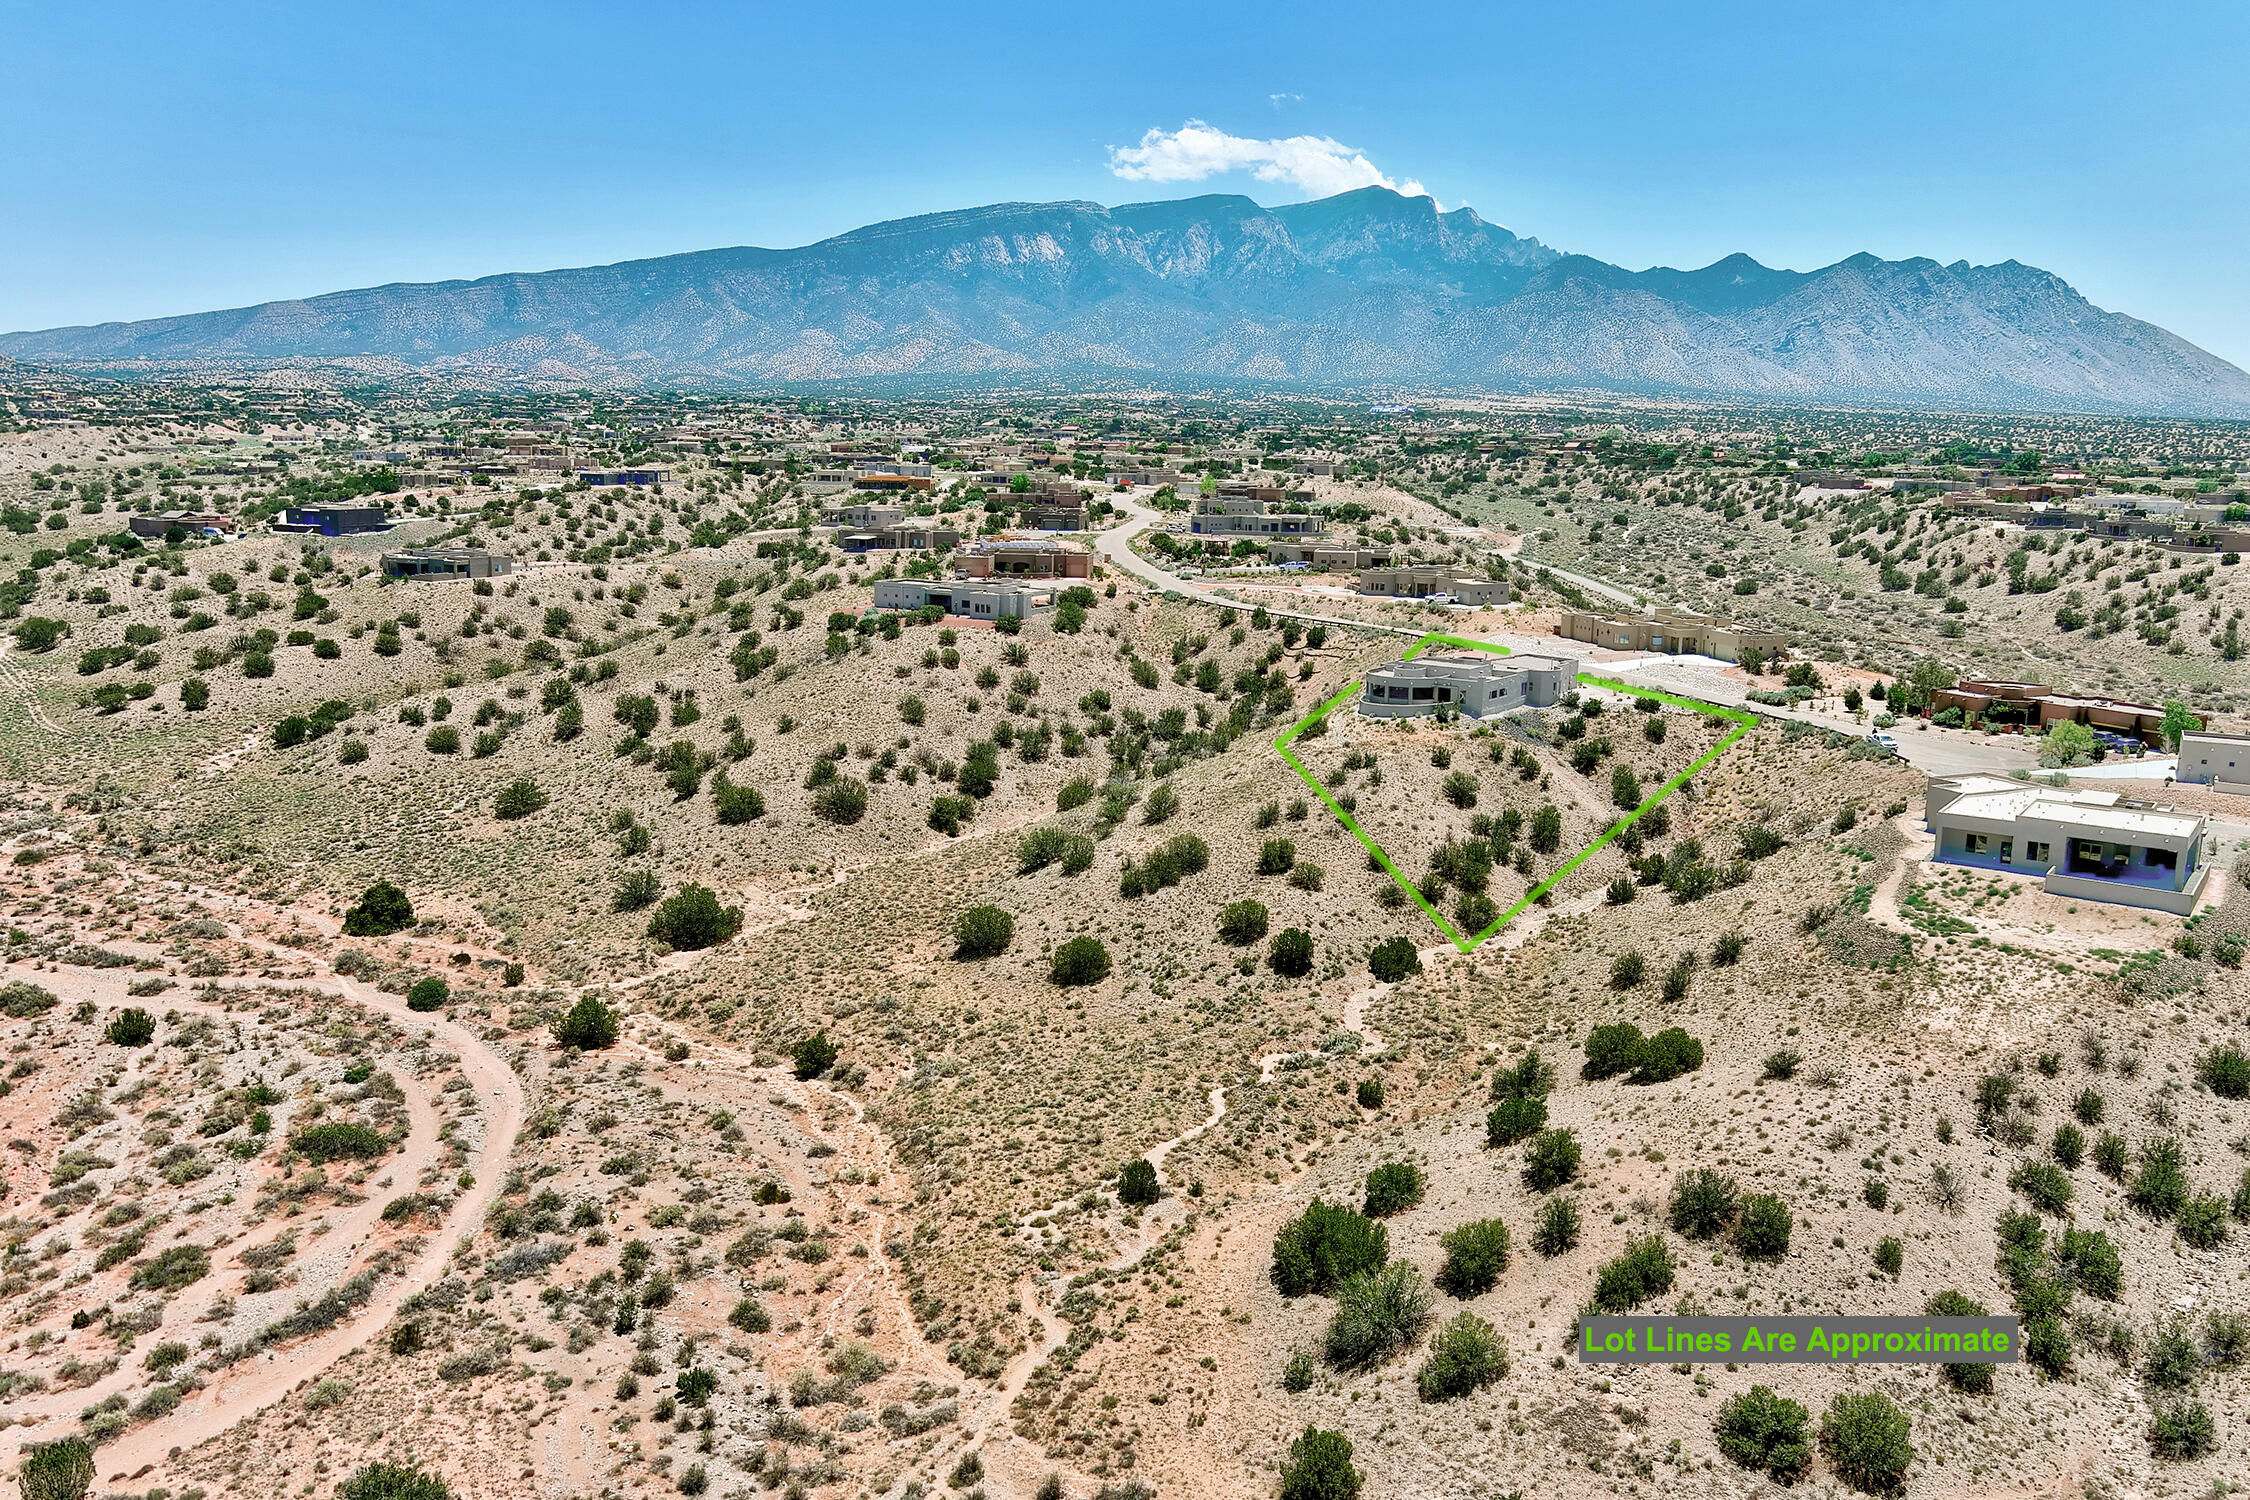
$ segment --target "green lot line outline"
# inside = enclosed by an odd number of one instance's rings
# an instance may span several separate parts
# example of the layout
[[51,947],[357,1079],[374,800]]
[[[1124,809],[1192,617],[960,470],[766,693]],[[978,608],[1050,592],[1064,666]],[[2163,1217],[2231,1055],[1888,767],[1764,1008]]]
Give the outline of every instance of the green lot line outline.
[[[1703,715],[1731,720],[1736,726],[1711,747],[1529,891],[1485,929],[1467,938],[1420,891],[1293,752],[1290,746],[1310,728],[1364,688],[1356,681],[1325,701],[1274,741],[1274,748],[1402,890],[1461,952],[1469,953],[1505,928],[1510,922],[1623,831],[1725,752],[1758,723],[1758,715],[1582,672],[1576,682],[1683,707]],[[1434,632],[1422,636],[1403,656],[1410,661],[1434,644],[1509,655],[1507,646]]]

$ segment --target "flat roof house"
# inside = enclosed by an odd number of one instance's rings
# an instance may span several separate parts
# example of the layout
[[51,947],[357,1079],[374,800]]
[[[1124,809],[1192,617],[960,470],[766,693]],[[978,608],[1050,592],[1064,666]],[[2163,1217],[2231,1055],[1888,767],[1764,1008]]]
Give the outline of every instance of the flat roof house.
[[2218,733],[2207,730],[2194,730],[2183,733],[2180,738],[2175,779],[2181,783],[2207,785],[2219,790],[2250,793],[2250,736]]
[[1082,498],[1074,503],[1052,500],[1026,504],[1018,517],[1024,526],[1035,530],[1058,532],[1082,532],[1088,529],[1088,508]]
[[1053,589],[1032,584],[993,580],[901,580],[881,580],[874,585],[872,603],[875,608],[912,612],[934,604],[950,615],[975,620],[992,620],[1004,617],[1029,618],[1037,611],[1051,607],[1056,599]]
[[1373,717],[1406,717],[1450,710],[1478,718],[1521,708],[1554,706],[1575,683],[1578,665],[1574,658],[1470,654],[1432,654],[1379,666],[1368,673],[1359,712]]
[[1470,605],[1505,604],[1511,599],[1507,581],[1465,573],[1454,566],[1420,565],[1416,566],[1369,568],[1361,572],[1357,590],[1363,595],[1408,598],[1427,598],[1441,595],[1451,601]]
[[1786,637],[1778,633],[1746,630],[1715,618],[1688,611],[1657,608],[1646,614],[1607,616],[1586,612],[1564,611],[1558,620],[1556,633],[1567,638],[1610,649],[1702,655],[1737,663],[1743,650],[1754,649],[1770,659],[1786,647]]
[[283,529],[327,536],[337,536],[383,531],[390,525],[385,509],[380,506],[323,505],[287,509]]
[[1926,822],[1934,841],[1931,861],[2044,876],[2044,888],[2051,894],[2189,914],[2201,895],[2208,871],[2203,859],[2207,820],[2201,816],[2130,801],[2113,792],[2035,786],[1990,776],[1932,777],[1927,789]]
[[1024,538],[1002,538],[981,542],[963,552],[958,563],[962,572],[972,578],[1016,577],[1033,578],[1088,578],[1091,573],[1092,555],[1077,544],[1057,540]]
[[1280,490],[1197,498],[1188,526],[1192,535],[1269,538],[1314,536],[1325,532],[1325,522],[1316,515],[1269,511],[1268,506],[1281,500]]
[[380,561],[383,577],[397,579],[430,579],[483,578],[506,575],[513,571],[513,560],[509,555],[491,553],[479,548],[418,548],[382,553]]
[[641,467],[610,470],[582,469],[577,471],[576,478],[591,487],[639,486],[644,487],[660,485],[669,478],[669,469],[660,467]]
[[849,554],[879,550],[949,551],[960,543],[961,534],[957,528],[902,521],[870,530],[840,529],[835,539],[839,548]]
[[1358,572],[1366,569],[1390,567],[1393,559],[1391,548],[1378,546],[1330,545],[1314,541],[1277,541],[1268,545],[1268,557],[1277,564],[1299,563],[1324,571]]
[[822,523],[829,526],[859,529],[876,529],[897,524],[905,520],[906,512],[902,506],[869,502],[864,500],[822,507]]
[[212,512],[169,511],[160,513],[131,515],[128,519],[128,528],[134,535],[160,539],[176,527],[192,535],[217,534],[234,534],[239,528],[234,516]]

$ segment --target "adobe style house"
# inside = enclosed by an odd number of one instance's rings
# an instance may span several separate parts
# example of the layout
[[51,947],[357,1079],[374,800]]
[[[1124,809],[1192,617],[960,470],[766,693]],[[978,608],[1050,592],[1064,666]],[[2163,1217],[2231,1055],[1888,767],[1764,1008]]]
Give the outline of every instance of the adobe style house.
[[1024,578],[1087,578],[1091,575],[1092,554],[1075,544],[1058,540],[1005,537],[978,543],[960,553],[958,565],[962,573],[971,578],[1019,577]]
[[2051,894],[2148,908],[2184,915],[2193,911],[2209,874],[2204,856],[2207,821],[2203,816],[2126,800],[2115,792],[2070,790],[1978,775],[1932,778],[1928,785],[1925,819],[1934,841],[1931,861],[2045,877],[2044,888]]
[[1929,705],[1933,714],[1953,707],[1990,723],[2020,722],[2032,733],[2042,733],[2055,722],[2070,721],[2138,740],[2151,748],[2164,749],[2163,707],[2059,692],[2042,684],[1992,680],[1964,680],[1932,694]]
[[1738,663],[1744,650],[1754,649],[1770,661],[1786,648],[1786,637],[1778,633],[1746,630],[1716,618],[1685,610],[1655,609],[1645,614],[1607,616],[1587,612],[1565,611],[1558,620],[1556,634],[1607,649],[1701,655]]
[[1256,539],[1301,538],[1323,534],[1326,522],[1315,514],[1282,512],[1283,492],[1277,488],[1223,487],[1217,495],[1197,498],[1189,523],[1190,534],[1200,536],[1252,538]]
[[1497,656],[1481,653],[1431,654],[1374,668],[1368,673],[1359,712],[1374,717],[1407,717],[1449,710],[1476,718],[1521,708],[1553,706],[1576,684],[1577,660],[1534,656]]
[[2175,780],[2181,783],[2206,785],[2229,792],[2250,792],[2250,736],[2216,733],[2206,729],[2184,732],[2180,739]]
[[1268,545],[1267,552],[1270,560],[1277,564],[1302,564],[1319,571],[1357,572],[1368,569],[1390,567],[1394,554],[1388,546],[1331,545],[1315,541],[1277,541]]
[[417,548],[383,553],[380,562],[382,576],[392,579],[422,579],[485,578],[510,574],[514,570],[512,557],[473,548]]
[[1367,568],[1361,572],[1357,592],[1370,596],[1408,598],[1443,596],[1451,602],[1473,605],[1504,604],[1511,599],[1507,581],[1469,573],[1450,565],[1419,565],[1415,566]]
[[934,604],[950,615],[972,620],[1024,619],[1055,605],[1055,589],[1032,584],[992,580],[974,581],[911,580],[881,580],[874,585],[873,608],[913,612]]
[[238,533],[239,525],[235,517],[221,513],[207,512],[169,511],[151,514],[135,514],[128,517],[128,529],[134,535],[150,538],[162,538],[176,528],[191,535],[232,534]]
[[317,505],[285,509],[285,521],[270,526],[274,531],[336,536],[378,532],[388,529],[390,522],[386,510],[381,505]]

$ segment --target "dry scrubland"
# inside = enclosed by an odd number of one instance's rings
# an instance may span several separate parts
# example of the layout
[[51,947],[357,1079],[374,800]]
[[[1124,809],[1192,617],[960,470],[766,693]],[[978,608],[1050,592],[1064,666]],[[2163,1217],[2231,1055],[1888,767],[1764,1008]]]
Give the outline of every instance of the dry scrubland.
[[[1920,656],[1936,657],[1964,676],[2024,680],[2149,702],[2186,697],[2201,711],[2238,715],[2250,708],[2250,678],[2239,623],[2250,606],[2250,576],[2215,556],[2174,554],[2152,541],[2107,539],[2080,533],[2001,533],[1991,521],[1954,513],[1933,494],[1814,489],[1753,454],[1694,464],[1679,461],[1694,445],[1622,442],[1605,452],[1503,459],[1431,456],[1394,482],[1465,519],[1522,533],[1526,557],[1603,579],[1643,597],[1782,629],[1817,659],[1899,672]],[[1915,441],[1892,432],[1845,439],[1855,445],[1912,447]],[[2189,482],[2130,484],[2123,487],[2194,499]],[[1531,587],[1518,596],[1549,603],[1557,590]],[[2038,447],[2069,440],[2050,433],[2029,435]]]
[[[99,571],[38,602],[73,631],[52,654],[7,656],[9,801],[1,820],[11,982],[8,1005],[0,1352],[13,1438],[91,1431],[107,1493],[324,1494],[370,1456],[418,1461],[465,1496],[1038,1494],[1267,1495],[1307,1423],[1348,1435],[1369,1495],[1755,1494],[1770,1482],[1719,1454],[1712,1420],[1750,1370],[1578,1367],[1565,1338],[1629,1239],[1661,1234],[1673,1269],[1646,1309],[1920,1313],[1943,1290],[2001,1312],[2069,1289],[2042,1356],[1975,1394],[1926,1369],[1760,1371],[1816,1421],[1837,1392],[1884,1393],[1912,1419],[1908,1494],[2206,1494],[2249,1469],[2244,1376],[2228,1319],[2250,1310],[2244,1104],[2205,1062],[2244,1031],[2243,893],[2194,924],[2074,908],[2011,882],[1913,865],[1919,778],[1820,736],[1762,725],[1666,804],[1663,825],[1605,849],[1501,937],[1463,957],[1391,888],[1269,746],[1274,735],[1398,644],[1339,629],[1312,639],[1098,577],[1083,629],[824,631],[868,602],[868,572],[831,555],[759,558],[743,538],[720,566],[616,562],[525,574],[496,588],[352,582],[354,551],[257,540]],[[1619,765],[1654,787],[1730,726],[1589,691],[1579,704],[1484,729],[1335,718],[1300,753],[1450,913],[1481,896],[1503,909],[1614,818]],[[1373,1167],[1414,1162],[1427,1192],[1385,1220],[1390,1259],[1436,1279],[1461,1224],[1500,1218],[1512,1252],[1489,1290],[1449,1281],[1428,1324],[1388,1357],[1329,1360],[1333,1294],[1286,1296],[1269,1276],[1276,1233],[1314,1199],[1359,1206]],[[1529,1187],[1530,1143],[1487,1144],[1496,1075],[1536,1054],[1552,1069],[1544,1120],[1580,1147],[1573,1180]],[[1683,1174],[1706,1168],[1785,1205],[1789,1244],[1777,1259],[1721,1221],[1675,1220]],[[1584,1077],[1592,1030],[1619,1021],[1699,1039],[1701,1065],[1659,1081]],[[1435,1330],[1466,1309],[1506,1340],[1506,1371],[1450,1401],[1417,1390]],[[698,881],[741,915],[731,939],[677,951],[647,934],[658,892]],[[2068,1223],[2109,1237],[2116,1280],[2001,1250],[2037,1202],[2049,1241]],[[391,935],[344,937],[343,915],[379,877],[409,894],[417,921]],[[948,835],[929,816],[1004,723],[990,790]],[[192,655],[264,620],[281,633],[270,678]],[[565,1050],[550,1026],[587,1000],[616,1008],[614,1046]],[[957,956],[956,919],[986,903],[1014,918],[998,954]],[[77,656],[155,627],[157,662],[76,674]],[[2209,1451],[2159,1459],[2154,1419],[2207,1412]],[[1091,935],[1112,961],[1095,983],[1056,984],[1056,950]],[[1159,1201],[1120,1204],[1121,1165],[1162,1151]],[[1422,971],[1378,983],[1368,950],[1403,934]],[[157,685],[113,714],[79,699],[113,677]],[[1276,973],[1270,944],[1287,928],[1311,938],[1308,972]],[[1187,834],[1204,849],[1141,895],[1154,855]],[[129,1005],[155,1021],[146,1046],[100,1040]],[[1576,1205],[1576,1243],[1535,1244],[1555,1202]],[[1259,903],[1264,934],[1228,942],[1223,908]],[[272,609],[181,631],[257,587]],[[819,816],[837,783],[865,789],[855,819]],[[722,824],[719,775],[764,811]],[[495,813],[518,778],[545,799],[518,818]],[[442,1010],[408,1011],[403,996],[445,978]],[[2176,1140],[2185,1210],[2164,1181]],[[837,1055],[794,1063],[816,1032]]]

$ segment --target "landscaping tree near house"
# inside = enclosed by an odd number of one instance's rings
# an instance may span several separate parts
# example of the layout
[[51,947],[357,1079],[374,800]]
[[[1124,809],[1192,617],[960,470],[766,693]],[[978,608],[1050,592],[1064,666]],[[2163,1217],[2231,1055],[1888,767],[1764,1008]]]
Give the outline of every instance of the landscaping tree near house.
[[1064,987],[1076,987],[1097,983],[1109,975],[1112,965],[1111,956],[1099,939],[1089,936],[1079,936],[1066,941],[1055,950],[1050,971],[1051,982]]
[[956,944],[956,959],[976,959],[990,957],[1006,950],[1013,937],[1013,917],[998,906],[982,905],[964,910],[955,921],[953,933]]
[[839,1051],[828,1039],[823,1029],[799,1041],[792,1049],[793,1072],[800,1081],[809,1081],[825,1074],[836,1060]]
[[1117,1192],[1120,1204],[1130,1207],[1143,1207],[1155,1204],[1161,1195],[1156,1166],[1146,1158],[1136,1158],[1124,1165],[1120,1172]]
[[345,913],[343,935],[357,937],[376,937],[390,935],[413,925],[415,918],[411,902],[405,893],[386,879],[379,879],[363,893],[359,902]]
[[1282,1471],[1279,1500],[1356,1500],[1364,1477],[1352,1466],[1353,1446],[1344,1433],[1318,1429],[1308,1424],[1302,1435],[1293,1441]]
[[614,1045],[621,1035],[622,1021],[618,1012],[595,996],[587,995],[578,1000],[569,1011],[555,1021],[552,1030],[558,1046],[583,1050],[602,1050]]
[[2175,700],[2165,700],[2159,731],[2164,748],[2177,752],[2183,734],[2201,728],[2201,722],[2186,703]]
[[699,884],[689,882],[658,905],[649,922],[646,935],[679,951],[696,951],[709,948],[732,938],[742,926],[743,914],[739,906],[722,906],[714,892]]

